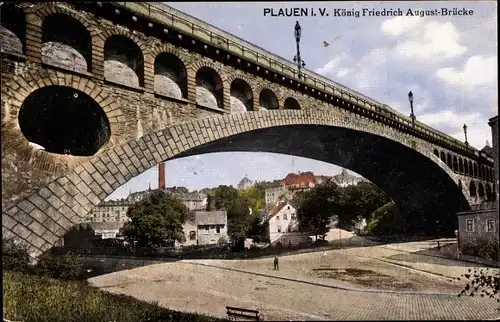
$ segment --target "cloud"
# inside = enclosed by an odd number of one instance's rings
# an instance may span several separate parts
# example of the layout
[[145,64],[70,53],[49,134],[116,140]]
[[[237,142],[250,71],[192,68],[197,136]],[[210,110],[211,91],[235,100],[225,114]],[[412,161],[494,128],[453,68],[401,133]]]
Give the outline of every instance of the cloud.
[[460,43],[460,33],[451,22],[443,23],[436,21],[428,21],[423,27],[408,34],[407,39],[402,40],[395,48],[396,51],[402,58],[424,60],[434,60],[438,61],[444,58],[452,58],[461,55],[467,51],[467,47]]
[[425,19],[408,19],[408,17],[400,16],[402,17],[398,17],[384,21],[381,26],[381,31],[388,35],[397,36],[401,35],[416,27],[418,25],[422,23]]
[[446,82],[453,85],[460,84],[466,86],[474,86],[492,83],[497,81],[497,56],[491,56],[484,58],[478,55],[469,58],[466,62],[461,70],[456,68],[446,67],[448,68],[441,68],[436,71],[436,75],[441,79]]
[[459,114],[451,110],[444,110],[433,113],[429,113],[418,116],[418,120],[430,126],[436,126],[445,124],[450,127],[457,126],[463,126],[463,124],[479,123],[481,119],[481,114],[477,113],[469,114]]

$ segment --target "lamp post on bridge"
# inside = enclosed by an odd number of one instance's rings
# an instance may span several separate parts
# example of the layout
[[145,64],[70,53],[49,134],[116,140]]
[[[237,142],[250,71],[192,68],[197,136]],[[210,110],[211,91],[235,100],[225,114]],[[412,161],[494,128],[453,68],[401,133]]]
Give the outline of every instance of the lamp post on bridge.
[[412,123],[414,126],[415,120],[416,118],[414,114],[413,103],[413,93],[410,91],[408,94],[409,103],[410,103],[411,112],[410,117],[412,119]]
[[468,148],[469,143],[468,145],[467,132],[467,127],[465,123],[463,127],[465,138],[465,144]]
[[294,29],[294,33],[296,42],[297,50],[297,54],[294,56],[293,61],[296,62],[298,69],[298,77],[300,80],[301,76],[301,68],[305,67],[305,62],[301,59],[300,52],[300,45],[299,45],[301,37],[301,27],[298,21],[297,21]]

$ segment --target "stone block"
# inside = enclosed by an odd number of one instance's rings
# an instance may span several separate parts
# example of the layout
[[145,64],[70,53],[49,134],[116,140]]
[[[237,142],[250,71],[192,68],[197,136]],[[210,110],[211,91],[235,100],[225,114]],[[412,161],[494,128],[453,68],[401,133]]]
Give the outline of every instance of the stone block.
[[17,221],[15,220],[9,215],[5,213],[3,214],[2,215],[2,226],[5,227],[10,230],[11,229],[17,224]]
[[30,245],[35,247],[38,248],[42,247],[42,246],[45,242],[45,240],[40,236],[34,233],[31,233],[26,239],[26,240]]
[[40,223],[43,223],[48,217],[45,213],[40,210],[36,208],[34,208],[29,214],[31,217]]
[[45,211],[50,205],[39,195],[35,193],[28,198],[28,200],[38,208],[43,211]]
[[35,207],[31,202],[25,199],[18,203],[17,206],[25,212],[28,213],[30,213]]
[[16,234],[18,236],[24,239],[26,239],[31,233],[31,231],[26,228],[28,226],[26,226],[21,223],[18,223],[12,230],[12,232]]

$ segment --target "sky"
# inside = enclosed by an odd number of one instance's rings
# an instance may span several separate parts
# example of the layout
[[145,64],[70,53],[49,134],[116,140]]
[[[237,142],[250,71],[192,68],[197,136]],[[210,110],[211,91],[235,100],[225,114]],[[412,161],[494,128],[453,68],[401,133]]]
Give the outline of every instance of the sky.
[[[479,150],[492,141],[488,119],[498,114],[497,61],[497,5],[495,1],[470,1],[392,2],[238,2],[188,3],[178,2],[166,4],[215,26],[291,61],[297,51],[293,31],[297,19],[302,27],[301,55],[308,69],[381,102],[409,116],[410,112],[407,94],[411,90],[414,95],[414,110],[417,120],[464,141],[463,125],[467,124],[468,142]],[[225,184],[236,185],[246,175],[253,181],[281,179],[289,172],[312,171],[317,174],[332,175],[342,170],[334,165],[309,159],[269,153],[239,153],[207,154],[166,161],[166,186],[184,186],[193,190]],[[126,197],[128,193],[157,187],[157,168],[153,167],[116,190],[108,199]],[[401,9],[404,15],[399,17],[383,16],[370,16],[350,17],[334,16],[334,9],[346,9],[351,12],[366,9]],[[315,8],[317,16],[299,17],[275,17],[263,15],[266,8],[275,10],[290,8]],[[473,11],[472,15],[407,16],[408,11],[438,9],[441,13],[441,8],[463,8]],[[322,17],[318,13],[324,7],[331,15]],[[323,47],[324,40],[331,44]]]

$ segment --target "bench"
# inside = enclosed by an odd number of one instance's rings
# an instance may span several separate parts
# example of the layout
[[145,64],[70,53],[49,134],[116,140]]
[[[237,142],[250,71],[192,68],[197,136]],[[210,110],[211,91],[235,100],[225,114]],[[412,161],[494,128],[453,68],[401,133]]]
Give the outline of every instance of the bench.
[[256,321],[263,321],[263,319],[258,310],[255,310],[242,308],[227,306],[226,307],[228,317],[232,320],[234,320],[237,318],[243,318],[250,319]]

